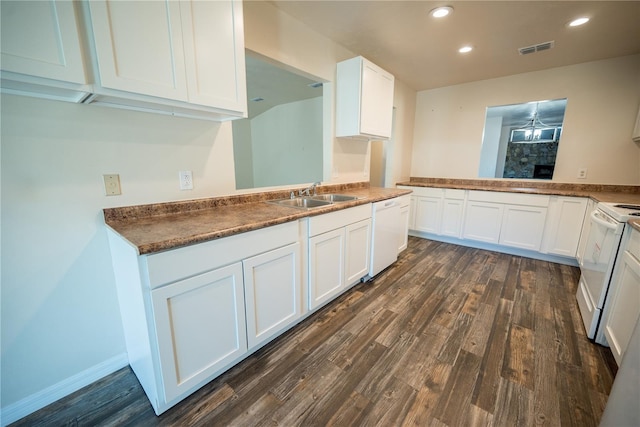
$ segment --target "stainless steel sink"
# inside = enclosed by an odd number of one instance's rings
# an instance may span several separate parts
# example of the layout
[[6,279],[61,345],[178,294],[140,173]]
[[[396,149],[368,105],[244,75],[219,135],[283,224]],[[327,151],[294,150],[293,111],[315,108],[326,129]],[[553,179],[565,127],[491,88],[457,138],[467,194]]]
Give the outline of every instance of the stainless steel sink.
[[314,196],[310,198],[317,200],[328,201],[333,203],[334,202],[343,202],[356,200],[359,198],[358,197],[339,194],[322,194]]
[[282,206],[292,207],[302,209],[310,209],[322,207],[327,206],[333,204],[329,201],[316,199],[308,197],[297,197],[292,199],[283,199],[268,201],[268,203],[276,204]]

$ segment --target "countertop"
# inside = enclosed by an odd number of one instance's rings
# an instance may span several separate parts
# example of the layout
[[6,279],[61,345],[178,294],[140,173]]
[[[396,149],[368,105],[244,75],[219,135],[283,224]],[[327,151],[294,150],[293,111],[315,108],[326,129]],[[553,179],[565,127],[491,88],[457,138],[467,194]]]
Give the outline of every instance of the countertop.
[[[267,203],[268,200],[287,198],[291,191],[298,192],[299,188],[251,194],[104,209],[105,223],[135,247],[139,254],[149,254],[211,240],[351,207],[387,199],[411,193],[409,189],[369,187],[368,182],[319,186],[318,193],[336,193],[357,196],[358,200],[336,203],[324,207],[307,210]],[[408,181],[397,183],[402,186],[445,188],[582,197],[588,197],[598,202],[608,202],[640,204],[640,186],[623,186],[522,181],[419,178],[412,178]],[[631,220],[629,224],[640,230],[640,220]]]
[[137,248],[139,254],[149,254],[246,232],[303,218],[387,199],[411,193],[408,189],[368,187],[368,183],[357,183],[352,185],[340,185],[318,186],[318,193],[336,193],[357,196],[358,200],[336,203],[323,207],[306,210],[267,203],[267,200],[287,198],[291,190],[287,190],[216,198],[104,209],[105,224]]
[[579,197],[588,197],[597,202],[604,202],[634,204],[640,204],[640,186],[617,185],[583,184],[544,182],[535,182],[524,180],[482,180],[460,179],[430,178],[412,178],[408,181],[401,182],[396,185],[403,186],[445,188],[488,191],[520,193],[553,195]]

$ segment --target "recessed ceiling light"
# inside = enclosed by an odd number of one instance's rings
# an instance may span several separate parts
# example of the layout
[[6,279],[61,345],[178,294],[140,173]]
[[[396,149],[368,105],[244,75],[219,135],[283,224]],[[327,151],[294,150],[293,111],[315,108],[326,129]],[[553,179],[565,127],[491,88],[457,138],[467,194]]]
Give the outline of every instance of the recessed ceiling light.
[[589,20],[589,18],[585,17],[580,17],[582,18],[578,18],[572,21],[568,24],[570,27],[574,27],[582,25],[588,22]]
[[472,51],[474,47],[466,45],[468,46],[466,46],[461,47],[458,51],[460,53],[467,53]]
[[453,8],[449,6],[443,6],[445,7],[440,7],[433,9],[430,11],[430,15],[435,18],[441,18],[446,16],[452,13],[453,12]]

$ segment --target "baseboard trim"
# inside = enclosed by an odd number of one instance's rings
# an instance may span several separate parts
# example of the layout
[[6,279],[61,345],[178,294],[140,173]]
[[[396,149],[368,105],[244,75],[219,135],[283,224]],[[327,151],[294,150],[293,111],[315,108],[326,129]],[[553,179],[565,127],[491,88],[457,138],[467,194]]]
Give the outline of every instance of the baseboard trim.
[[575,258],[571,258],[553,255],[545,254],[533,251],[509,247],[493,244],[470,240],[438,235],[414,230],[409,230],[409,235],[415,237],[432,240],[480,249],[492,251],[518,256],[567,265],[576,267],[580,266]]
[[20,419],[104,377],[128,365],[127,353],[122,353],[88,369],[68,378],[5,407],[0,410],[0,425],[3,427]]

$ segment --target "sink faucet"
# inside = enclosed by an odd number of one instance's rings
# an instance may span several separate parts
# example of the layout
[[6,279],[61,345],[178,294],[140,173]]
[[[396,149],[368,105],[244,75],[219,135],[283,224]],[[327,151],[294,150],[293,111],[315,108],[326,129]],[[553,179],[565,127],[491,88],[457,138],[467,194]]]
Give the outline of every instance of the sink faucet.
[[317,195],[317,191],[316,187],[322,183],[320,182],[314,182],[313,184],[305,189],[301,190],[299,190],[299,196],[303,196],[304,195],[308,196],[312,195],[310,194],[311,190],[313,190],[313,194],[314,196]]

